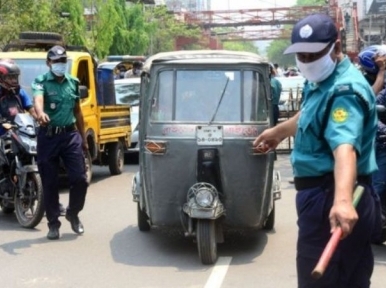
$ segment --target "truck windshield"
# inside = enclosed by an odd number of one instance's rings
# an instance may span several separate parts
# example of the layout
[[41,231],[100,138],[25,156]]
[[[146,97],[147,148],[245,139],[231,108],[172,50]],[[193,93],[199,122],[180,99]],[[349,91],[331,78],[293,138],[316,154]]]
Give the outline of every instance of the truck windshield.
[[[45,59],[13,59],[16,63],[20,69],[21,73],[19,80],[21,88],[23,88],[32,99],[32,95],[31,84],[35,79],[39,75],[43,74],[49,71],[48,67]],[[71,68],[71,61],[68,59],[67,66],[69,72]]]
[[213,122],[248,122],[267,121],[268,116],[266,98],[266,86],[271,84],[265,83],[261,74],[256,71],[224,70],[182,70],[177,72],[169,71],[162,71],[159,75],[159,79],[156,92],[154,95],[151,117],[152,121],[160,121],[205,122],[209,123],[213,117]]

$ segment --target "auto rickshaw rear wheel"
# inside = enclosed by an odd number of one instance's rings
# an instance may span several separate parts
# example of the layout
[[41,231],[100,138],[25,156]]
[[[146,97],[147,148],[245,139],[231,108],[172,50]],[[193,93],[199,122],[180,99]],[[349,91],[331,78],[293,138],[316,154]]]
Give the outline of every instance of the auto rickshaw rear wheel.
[[137,203],[137,217],[138,227],[140,231],[149,231],[151,227],[148,221],[149,219],[146,213],[141,209],[140,204],[141,203]]
[[196,235],[197,245],[200,259],[203,265],[210,265],[215,263],[217,259],[217,252],[216,229],[216,225],[215,220],[203,219],[198,219],[196,225]]
[[114,143],[110,143],[108,146],[108,158],[109,168],[111,175],[118,175],[122,173],[124,164],[124,154],[123,147],[122,143],[119,141]]
[[274,228],[275,220],[275,202],[273,202],[273,207],[269,215],[268,216],[263,228],[266,230],[272,230]]

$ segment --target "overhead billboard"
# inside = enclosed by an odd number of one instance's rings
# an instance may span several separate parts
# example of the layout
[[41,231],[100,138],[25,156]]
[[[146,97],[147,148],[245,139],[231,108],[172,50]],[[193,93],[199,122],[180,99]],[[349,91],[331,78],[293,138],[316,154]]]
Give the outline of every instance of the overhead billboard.
[[377,14],[386,13],[386,0],[367,0],[366,11],[367,14]]

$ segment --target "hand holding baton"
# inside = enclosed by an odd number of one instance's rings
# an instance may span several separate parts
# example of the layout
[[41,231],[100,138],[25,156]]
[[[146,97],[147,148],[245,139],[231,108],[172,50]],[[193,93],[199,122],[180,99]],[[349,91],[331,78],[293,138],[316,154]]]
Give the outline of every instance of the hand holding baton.
[[[311,274],[311,275],[314,279],[318,279],[322,277],[331,259],[342,236],[342,231],[341,227],[337,227],[331,236],[329,241],[326,246],[317,264]],[[364,187],[358,185],[355,190],[354,192],[353,199],[353,206],[356,207],[364,191]]]

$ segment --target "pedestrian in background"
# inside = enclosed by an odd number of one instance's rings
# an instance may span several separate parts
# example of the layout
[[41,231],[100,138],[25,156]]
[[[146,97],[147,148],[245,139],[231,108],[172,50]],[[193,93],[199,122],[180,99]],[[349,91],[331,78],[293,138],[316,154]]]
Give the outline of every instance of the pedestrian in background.
[[[254,144],[264,150],[276,148],[279,142],[288,137],[295,136],[294,149],[291,156],[291,160],[295,176],[296,206],[298,217],[297,266],[298,288],[334,287],[347,288],[358,287],[365,288],[369,287],[374,264],[371,243],[380,231],[381,221],[378,198],[372,188],[371,175],[377,168],[375,159],[374,142],[377,120],[374,94],[370,86],[358,70],[351,63],[347,56],[343,55],[336,25],[330,17],[324,14],[312,14],[299,21],[293,28],[291,40],[292,44],[285,50],[285,54],[295,53],[297,66],[302,74],[308,81],[304,89],[304,96],[299,113],[287,121],[265,131],[255,139]],[[323,277],[317,280],[311,278],[311,273],[331,236],[338,226],[342,228],[343,235],[335,253]],[[366,188],[356,209],[353,205],[353,192],[356,185],[360,185]]]
[[273,122],[274,126],[277,125],[279,117],[279,103],[281,95],[282,90],[282,86],[279,80],[276,79],[276,71],[274,65],[270,64],[270,73],[271,93],[272,100],[273,116]]
[[347,11],[346,11],[344,16],[346,25],[346,31],[350,30],[349,29],[349,26],[351,17]]
[[67,57],[65,49],[60,46],[54,46],[47,52],[47,65],[50,70],[46,73],[37,77],[32,84],[35,110],[41,127],[39,131],[37,145],[39,173],[42,179],[45,207],[49,230],[47,238],[51,240],[60,238],[59,229],[62,223],[58,220],[60,215],[59,202],[58,180],[59,168],[59,156],[65,165],[70,184],[69,201],[65,218],[71,223],[72,231],[81,235],[84,231],[83,225],[79,219],[78,213],[83,209],[87,190],[86,171],[84,153],[88,149],[85,135],[83,117],[80,106],[79,81],[67,73]]

